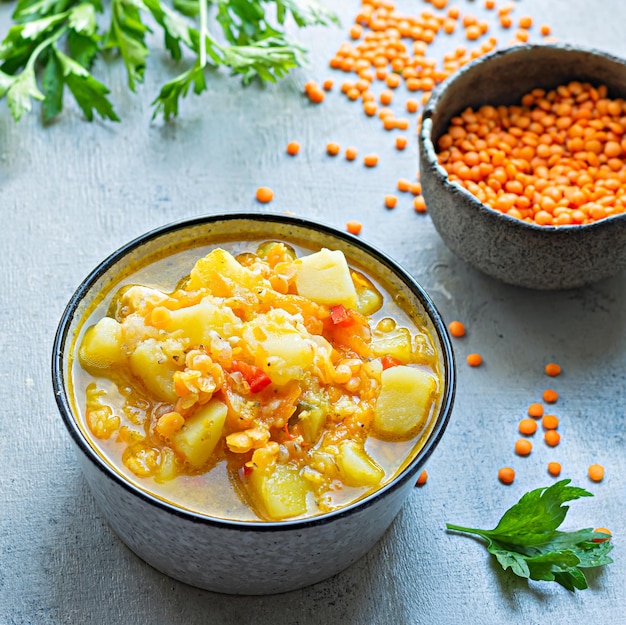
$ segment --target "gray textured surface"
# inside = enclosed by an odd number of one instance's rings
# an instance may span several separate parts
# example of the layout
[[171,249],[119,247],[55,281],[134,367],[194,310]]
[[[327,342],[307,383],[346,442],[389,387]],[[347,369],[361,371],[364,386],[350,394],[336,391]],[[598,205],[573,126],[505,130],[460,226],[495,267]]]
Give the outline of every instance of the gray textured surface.
[[[216,74],[207,95],[184,103],[182,120],[168,126],[149,125],[150,103],[158,85],[159,60],[151,61],[146,84],[135,97],[126,96],[119,67],[111,71],[115,102],[125,121],[118,125],[84,123],[72,108],[47,130],[34,115],[15,125],[0,105],[0,193],[2,266],[0,296],[0,389],[3,411],[0,421],[0,621],[1,625],[201,623],[246,624],[391,624],[622,623],[626,606],[625,523],[626,287],[624,274],[585,289],[560,293],[535,293],[504,286],[468,268],[443,246],[427,216],[415,215],[406,196],[392,212],[383,208],[382,198],[400,177],[412,177],[418,164],[415,136],[403,154],[394,150],[391,136],[335,92],[321,107],[311,107],[299,94],[307,77],[326,78],[328,56],[343,39],[357,2],[344,2],[344,30],[314,30],[303,37],[312,47],[312,69],[295,73],[280,85],[242,90],[237,81]],[[332,580],[278,597],[236,598],[199,591],[170,580],[143,564],[117,539],[96,510],[55,407],[49,375],[50,348],[57,321],[70,295],[89,270],[119,245],[146,230],[180,218],[222,210],[257,209],[253,190],[265,183],[277,192],[272,210],[290,210],[340,226],[353,217],[364,221],[363,238],[393,255],[424,284],[446,319],[459,318],[468,324],[468,337],[456,343],[460,384],[451,425],[428,465],[428,485],[415,491],[386,536],[366,557]],[[445,521],[490,525],[526,490],[550,483],[544,467],[552,457],[561,460],[565,475],[597,496],[574,503],[566,521],[569,528],[604,524],[615,532],[615,564],[591,578],[592,589],[575,595],[546,584],[527,584],[497,570],[478,541],[445,534]],[[623,26],[626,8],[622,1],[520,0],[515,15],[532,14],[538,23],[550,22],[556,36],[626,56]],[[512,454],[517,421],[548,384],[562,393],[554,411],[561,419],[562,444],[551,452],[537,439],[532,456],[521,460]],[[377,170],[324,156],[327,139],[381,154]],[[505,489],[495,478],[498,467],[511,463],[519,472],[515,484]],[[604,483],[590,486],[584,472],[596,460],[608,468]],[[564,375],[550,382],[541,371],[549,359],[562,363]],[[463,359],[469,351],[481,351],[486,361],[481,369],[467,369]],[[304,146],[296,160],[284,155],[284,145],[295,138]],[[0,7],[0,29],[5,32],[10,5]],[[454,44],[441,37],[434,48],[442,54]],[[458,1],[460,8],[479,12],[479,2]],[[504,43],[510,35],[497,32]]]

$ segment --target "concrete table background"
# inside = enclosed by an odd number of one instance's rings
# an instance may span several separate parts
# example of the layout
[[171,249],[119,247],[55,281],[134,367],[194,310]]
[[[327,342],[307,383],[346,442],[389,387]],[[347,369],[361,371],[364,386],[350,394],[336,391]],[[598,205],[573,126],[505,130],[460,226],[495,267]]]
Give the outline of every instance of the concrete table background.
[[[311,106],[300,93],[307,78],[344,78],[326,67],[331,54],[344,39],[359,3],[347,0],[339,5],[344,27],[296,33],[311,49],[311,69],[298,71],[276,86],[242,88],[237,80],[218,73],[209,78],[209,92],[182,104],[182,118],[170,124],[150,123],[150,104],[166,72],[157,53],[150,59],[145,83],[134,97],[127,94],[119,64],[107,70],[121,124],[85,123],[73,105],[47,129],[34,114],[14,125],[4,104],[0,107],[0,248],[2,252],[0,286],[0,624],[130,624],[165,623],[380,624],[623,623],[626,609],[625,521],[626,293],[624,274],[584,289],[559,293],[531,292],[501,285],[469,268],[445,249],[427,216],[415,214],[406,195],[392,212],[383,207],[383,194],[393,192],[398,177],[414,178],[417,162],[414,128],[406,151],[396,152],[392,137],[335,90],[322,106]],[[272,211],[290,211],[342,227],[349,218],[363,221],[362,238],[394,256],[424,284],[446,320],[462,319],[469,328],[468,337],[455,342],[459,371],[457,402],[448,432],[428,464],[429,482],[413,493],[385,537],[366,557],[333,579],[293,593],[266,597],[233,597],[201,591],[168,579],[139,560],[119,541],[98,512],[82,478],[52,396],[49,367],[52,337],[64,306],[83,277],[107,254],[142,232],[181,218],[222,211],[263,210],[254,200],[255,188],[267,184],[277,192]],[[591,589],[574,595],[554,584],[530,584],[498,569],[479,541],[445,533],[445,521],[489,527],[527,490],[552,483],[544,468],[551,458],[563,462],[563,475],[596,495],[573,503],[565,529],[602,525],[614,530],[614,564],[590,575]],[[515,16],[533,14],[536,25],[549,22],[558,40],[586,44],[626,57],[623,33],[626,5],[619,0],[524,0],[516,3]],[[513,452],[517,421],[549,385],[562,394],[553,411],[561,418],[562,444],[552,451],[538,439],[530,458],[517,458]],[[380,154],[380,165],[375,170],[324,155],[324,145],[330,140]],[[518,470],[518,480],[509,488],[497,483],[496,469],[509,463]],[[606,465],[606,479],[600,484],[589,483],[585,468],[594,461]],[[561,362],[565,373],[554,381],[542,374],[546,361]],[[469,369],[463,361],[469,351],[479,351],[486,358],[483,368]],[[463,41],[441,35],[432,50],[440,55]],[[293,160],[283,150],[290,139],[302,142],[302,153]],[[458,0],[462,11],[486,15],[481,3]],[[6,33],[11,5],[0,7],[1,33]],[[404,2],[400,7],[422,10],[430,5]],[[502,45],[512,34],[493,29]]]

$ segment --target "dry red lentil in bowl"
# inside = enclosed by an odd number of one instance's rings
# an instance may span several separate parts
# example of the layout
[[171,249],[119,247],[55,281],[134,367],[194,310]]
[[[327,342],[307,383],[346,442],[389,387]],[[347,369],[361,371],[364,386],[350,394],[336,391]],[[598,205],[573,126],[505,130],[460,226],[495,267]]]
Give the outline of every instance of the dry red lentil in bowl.
[[536,88],[522,97],[519,104],[494,106],[485,104],[475,110],[470,107],[451,119],[448,131],[440,137],[437,143],[439,162],[446,171],[450,181],[457,181],[481,201],[495,210],[531,223],[556,226],[586,224],[626,212],[626,136],[626,101],[621,98],[609,99],[606,84],[596,87],[586,82],[572,81],[550,90]]
[[615,274],[626,266],[626,87],[624,62],[607,54],[560,45],[525,45],[497,52],[470,63],[436,89],[425,110],[420,136],[420,164],[423,192],[433,223],[447,245],[459,256],[487,274],[514,285],[544,289],[579,287]]

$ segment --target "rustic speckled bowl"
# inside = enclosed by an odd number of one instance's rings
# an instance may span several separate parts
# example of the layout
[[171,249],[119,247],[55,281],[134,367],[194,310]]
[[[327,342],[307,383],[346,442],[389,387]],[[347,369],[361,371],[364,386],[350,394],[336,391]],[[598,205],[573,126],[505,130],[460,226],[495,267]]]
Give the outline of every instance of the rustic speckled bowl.
[[424,111],[422,128],[419,137],[421,178],[424,196],[433,224],[448,247],[460,257],[483,272],[506,283],[536,289],[563,289],[579,287],[610,276],[626,267],[626,213],[584,226],[540,226],[524,222],[491,209],[456,182],[450,182],[444,169],[438,165],[435,147],[440,136],[447,131],[451,118],[467,107],[475,108],[485,104],[500,105],[518,103],[523,95],[536,87],[549,89],[573,80],[607,85],[610,97],[626,97],[626,65],[624,61],[604,53],[561,45],[524,45],[493,53],[470,63],[435,89]]
[[[85,279],[71,299],[61,319],[53,347],[53,386],[59,410],[74,443],[80,465],[97,503],[115,532],[143,560],[167,575],[197,587],[232,594],[269,594],[293,590],[328,578],[354,563],[378,541],[396,516],[414,486],[417,474],[438,443],[445,430],[452,408],[455,386],[454,360],[447,330],[431,300],[415,280],[392,260],[355,237],[318,223],[284,215],[262,215],[254,213],[209,216],[166,226],[143,235],[119,249],[105,260]],[[191,247],[233,239],[235,234],[241,239],[278,239],[302,244],[310,248],[326,247],[343,251],[350,262],[365,269],[385,282],[400,305],[421,316],[429,328],[438,349],[443,385],[441,402],[421,450],[402,472],[372,495],[331,513],[303,520],[276,522],[240,522],[214,518],[178,507],[131,483],[96,451],[74,411],[70,370],[73,339],[80,330],[81,321],[95,298],[114,291],[120,275],[129,264],[170,246],[188,242]]]

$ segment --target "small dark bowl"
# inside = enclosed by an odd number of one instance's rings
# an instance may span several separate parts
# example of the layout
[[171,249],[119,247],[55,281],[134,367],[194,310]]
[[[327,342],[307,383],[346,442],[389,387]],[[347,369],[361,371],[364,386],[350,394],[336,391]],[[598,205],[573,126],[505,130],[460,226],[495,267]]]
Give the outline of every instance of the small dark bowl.
[[[455,389],[455,368],[451,344],[445,325],[430,298],[413,278],[390,258],[354,237],[331,227],[296,217],[251,213],[207,216],[162,227],[147,233],[125,245],[101,262],[85,279],[72,297],[61,319],[54,344],[52,366],[55,397],[63,420],[73,440],[82,471],[98,505],[114,530],[131,549],[155,568],[183,582],[213,591],[236,594],[268,594],[289,591],[320,581],[339,572],[364,555],[382,536],[413,489],[418,472],[439,443],[449,420]],[[71,376],[72,347],[85,315],[94,301],[115,292],[128,265],[182,244],[191,248],[235,239],[248,240],[278,239],[314,249],[324,247],[342,250],[350,263],[360,266],[387,285],[399,305],[422,318],[429,329],[439,355],[442,384],[442,396],[420,450],[400,473],[374,493],[335,511],[315,517],[277,522],[259,522],[226,520],[191,511],[164,500],[131,482],[99,453],[88,435],[77,410]]]
[[452,118],[467,107],[476,108],[486,104],[507,105],[519,102],[522,96],[535,88],[550,89],[573,80],[607,85],[610,97],[626,98],[626,62],[605,53],[562,45],[524,45],[493,53],[470,63],[435,89],[425,109],[419,138],[421,179],[425,201],[435,227],[448,247],[460,257],[481,271],[506,283],[536,289],[565,289],[583,286],[610,276],[626,267],[626,214],[616,215],[588,225],[556,226],[541,226],[525,222],[494,210],[479,201],[475,196],[455,182],[450,182],[446,172],[438,163],[435,147],[440,136],[445,133]]

